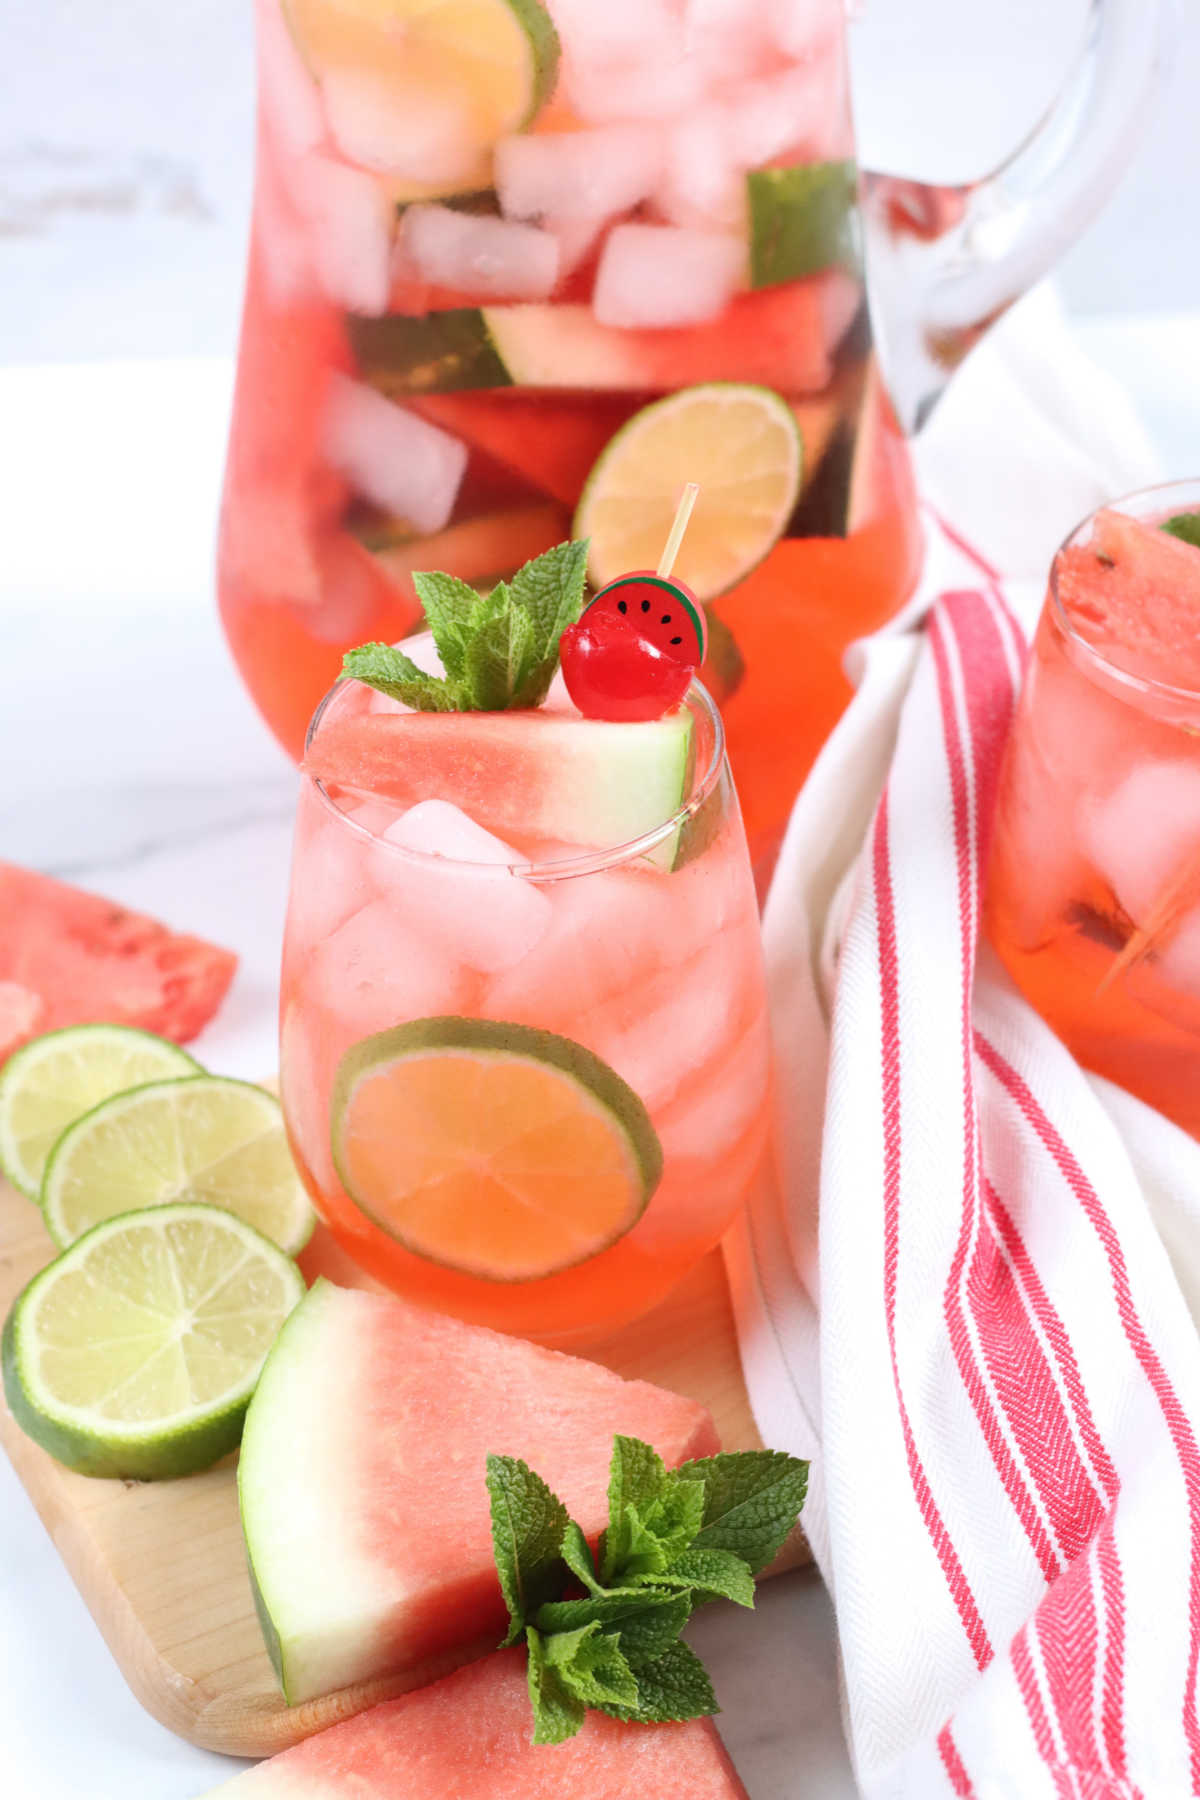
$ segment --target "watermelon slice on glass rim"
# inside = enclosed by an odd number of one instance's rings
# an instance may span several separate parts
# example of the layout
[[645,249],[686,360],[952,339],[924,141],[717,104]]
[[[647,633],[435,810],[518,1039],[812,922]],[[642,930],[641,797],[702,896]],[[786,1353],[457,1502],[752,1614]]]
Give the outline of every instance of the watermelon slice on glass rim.
[[5,921],[0,940],[0,1061],[34,1035],[74,1024],[101,1022],[134,1025],[181,1043],[191,1040],[214,1015],[232,981],[237,959],[233,954],[199,938],[173,932],[163,923],[38,872],[0,861],[0,917]]

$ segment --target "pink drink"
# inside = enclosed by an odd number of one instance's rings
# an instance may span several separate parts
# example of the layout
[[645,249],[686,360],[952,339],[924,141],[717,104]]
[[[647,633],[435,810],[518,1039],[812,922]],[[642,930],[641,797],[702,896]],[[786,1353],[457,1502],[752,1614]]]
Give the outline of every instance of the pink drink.
[[1083,1063],[1142,1097],[1194,1132],[1200,1127],[1200,551],[1156,529],[1162,519],[1200,507],[1200,485],[1192,482],[1135,496],[1085,522],[1058,555],[1006,757],[989,879],[988,924],[994,944],[1023,991]]
[[[541,714],[413,715],[352,682],[334,693],[315,719],[309,753],[354,717],[387,714],[399,741],[412,729],[413,758],[397,758],[397,780],[412,790],[386,798],[307,778],[301,792],[283,970],[282,1095],[294,1152],[317,1206],[342,1245],[377,1278],[424,1304],[513,1332],[558,1340],[613,1326],[652,1307],[717,1241],[740,1205],[770,1174],[768,1024],[755,895],[718,717],[696,684],[686,704],[694,734],[683,807],[633,844],[593,843],[572,820],[569,842],[519,830],[521,767],[513,763],[502,791],[484,768],[467,794],[462,733],[480,730],[530,738],[528,805],[539,806],[543,734],[597,730],[554,696]],[[420,1070],[419,1104],[408,1126],[398,1124],[409,1090],[356,1126],[359,1164],[391,1184],[385,1197],[355,1203],[335,1167],[337,1069],[348,1052],[372,1036],[420,1019],[436,1022],[495,1021],[520,1042],[530,1027],[582,1047],[632,1090],[661,1148],[661,1175],[639,1217],[616,1217],[613,1181],[604,1173],[609,1115],[598,1126],[590,1100],[561,1128],[547,1101],[522,1099],[521,1084],[548,1075],[536,1060],[513,1071],[511,1106],[530,1108],[521,1169],[557,1155],[563,1175],[547,1190],[550,1222],[519,1208],[508,1220],[493,1158],[510,1157],[509,1132],[481,1122],[475,1062],[451,1056]],[[420,1137],[425,1197],[414,1200],[415,1135]],[[453,1181],[462,1185],[452,1209],[441,1201]],[[468,1139],[474,1179],[462,1177]],[[599,726],[612,735],[641,727]]]

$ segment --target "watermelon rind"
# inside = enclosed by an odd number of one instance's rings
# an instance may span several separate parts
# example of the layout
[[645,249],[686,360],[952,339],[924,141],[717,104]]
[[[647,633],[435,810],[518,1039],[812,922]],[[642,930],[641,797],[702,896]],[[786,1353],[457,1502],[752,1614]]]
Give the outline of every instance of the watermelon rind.
[[[63,1027],[33,1039],[11,1054],[0,1070],[0,1170],[19,1191],[37,1202],[46,1159],[58,1138],[81,1114],[115,1093],[155,1078],[185,1077],[205,1073],[198,1061],[173,1041],[133,1026],[97,1023]],[[77,1094],[60,1097],[66,1071],[52,1068],[56,1062],[74,1063],[88,1091],[88,1102],[80,1108]],[[20,1114],[35,1105],[41,1121],[36,1153],[18,1130]],[[114,1085],[98,1079],[98,1064],[124,1064]],[[38,1070],[42,1070],[42,1085],[38,1087]]]
[[[607,1244],[590,1246],[577,1260],[590,1260],[634,1227],[661,1181],[664,1158],[660,1141],[643,1101],[612,1067],[581,1043],[559,1034],[523,1024],[446,1014],[414,1020],[363,1039],[345,1052],[335,1074],[330,1103],[332,1157],[341,1183],[358,1207],[413,1254],[441,1263],[428,1248],[407,1241],[394,1222],[377,1217],[367,1197],[356,1192],[345,1154],[344,1125],[360,1082],[401,1061],[455,1050],[482,1059],[531,1061],[552,1068],[582,1090],[587,1101],[604,1109],[611,1127],[623,1137],[640,1176],[641,1191],[615,1236]],[[492,1281],[527,1280],[561,1272],[570,1263],[509,1277],[479,1267],[447,1263],[461,1272]]]

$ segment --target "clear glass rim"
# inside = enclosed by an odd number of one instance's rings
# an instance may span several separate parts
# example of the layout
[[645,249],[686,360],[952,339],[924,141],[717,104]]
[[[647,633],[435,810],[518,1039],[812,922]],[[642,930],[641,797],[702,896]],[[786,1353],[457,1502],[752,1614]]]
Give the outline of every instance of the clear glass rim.
[[1072,647],[1111,682],[1136,694],[1154,695],[1166,701],[1194,705],[1200,702],[1200,688],[1183,686],[1130,671],[1097,648],[1069,618],[1058,587],[1059,562],[1062,552],[1077,545],[1092,525],[1098,511],[1118,511],[1138,519],[1148,513],[1200,510],[1200,476],[1156,484],[1126,493],[1091,511],[1060,543],[1053,558],[1048,585],[1048,596],[1056,628]]
[[[509,864],[455,859],[393,843],[350,816],[337,805],[320,779],[301,770],[302,779],[315,791],[324,807],[344,827],[381,851],[396,858],[398,865],[451,867],[465,872],[510,873],[526,879],[554,880],[564,879],[625,865],[649,854],[696,815],[714,791],[725,763],[726,747],[723,723],[715,702],[700,680],[692,678],[682,703],[692,708],[712,730],[711,750],[703,769],[694,771],[687,799],[665,821],[635,838],[601,850],[576,856],[538,862],[523,861]],[[304,740],[307,754],[326,711],[346,686],[347,678],[340,678],[326,693],[313,714]]]

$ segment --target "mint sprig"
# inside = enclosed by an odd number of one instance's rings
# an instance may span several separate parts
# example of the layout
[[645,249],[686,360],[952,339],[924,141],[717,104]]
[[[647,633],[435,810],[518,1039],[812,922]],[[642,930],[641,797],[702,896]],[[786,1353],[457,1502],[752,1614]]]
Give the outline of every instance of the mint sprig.
[[626,1721],[656,1723],[708,1715],[718,1708],[707,1673],[680,1635],[695,1608],[721,1596],[752,1607],[755,1575],[774,1557],[794,1524],[806,1491],[808,1464],[779,1451],[728,1453],[667,1469],[652,1447],[632,1437],[615,1437],[608,1492],[609,1520],[596,1552],[548,1486],[520,1459],[489,1455],[487,1467],[496,1566],[511,1622],[505,1645],[526,1639],[535,1743],[559,1743],[579,1730],[589,1707]]
[[557,668],[561,633],[579,617],[583,601],[588,548],[586,539],[561,544],[527,563],[510,579],[483,595],[457,577],[441,572],[417,573],[412,577],[445,672],[442,677],[425,673],[400,649],[377,642],[350,650],[343,659],[343,676],[358,679],[415,710],[436,712],[501,710],[536,707],[544,701]]

